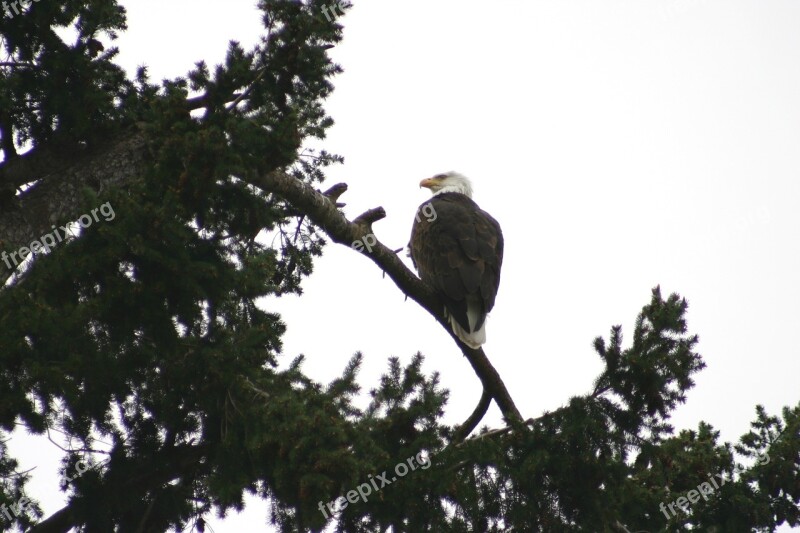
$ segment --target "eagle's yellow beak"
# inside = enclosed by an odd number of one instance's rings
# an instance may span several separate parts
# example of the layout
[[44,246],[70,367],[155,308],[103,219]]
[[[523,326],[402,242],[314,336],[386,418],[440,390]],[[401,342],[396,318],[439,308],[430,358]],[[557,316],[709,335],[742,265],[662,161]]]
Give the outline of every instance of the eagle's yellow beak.
[[432,187],[435,183],[435,178],[427,178],[422,180],[421,180],[419,184],[420,188],[424,187],[428,188]]

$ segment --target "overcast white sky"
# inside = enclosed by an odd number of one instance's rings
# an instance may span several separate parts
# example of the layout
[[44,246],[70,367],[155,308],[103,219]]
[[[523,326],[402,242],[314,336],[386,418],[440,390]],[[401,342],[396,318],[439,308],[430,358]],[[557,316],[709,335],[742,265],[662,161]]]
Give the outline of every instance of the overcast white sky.
[[[730,0],[526,1],[359,1],[344,19],[345,39],[331,54],[345,69],[326,108],[337,122],[323,146],[346,157],[345,165],[329,171],[330,182],[347,181],[346,212],[350,217],[382,204],[389,216],[375,225],[376,235],[391,248],[406,245],[415,208],[430,195],[416,186],[420,179],[454,168],[473,179],[476,201],[502,224],[506,241],[504,268],[497,304],[488,323],[486,350],[525,417],[534,417],[588,391],[601,366],[590,344],[618,323],[629,340],[633,321],[657,283],[665,296],[675,290],[690,301],[689,328],[700,335],[699,349],[708,365],[672,420],[678,429],[695,428],[702,419],[720,429],[723,440],[735,440],[748,429],[758,402],[772,414],[798,402],[800,295],[800,212],[800,1],[788,0],[765,2]],[[367,260],[345,247],[330,246],[305,284],[305,296],[267,303],[282,312],[289,327],[285,340],[286,360],[301,352],[307,355],[306,371],[321,382],[333,379],[358,349],[366,355],[360,383],[369,391],[393,354],[406,363],[417,350],[427,355],[426,370],[442,372],[442,384],[452,392],[446,420],[459,423],[471,412],[481,393],[478,380],[445,331]],[[254,1],[139,0],[127,3],[130,30],[118,42],[121,63],[131,72],[144,62],[155,79],[184,74],[198,59],[219,63],[231,38],[249,47],[262,32]],[[17,440],[10,447],[23,458],[22,468],[54,473],[61,454],[51,444]],[[267,504],[250,499],[245,514],[209,522],[216,533],[263,530]],[[50,514],[64,503],[54,477],[40,476],[30,486]],[[500,425],[499,411],[493,407],[484,423]]]

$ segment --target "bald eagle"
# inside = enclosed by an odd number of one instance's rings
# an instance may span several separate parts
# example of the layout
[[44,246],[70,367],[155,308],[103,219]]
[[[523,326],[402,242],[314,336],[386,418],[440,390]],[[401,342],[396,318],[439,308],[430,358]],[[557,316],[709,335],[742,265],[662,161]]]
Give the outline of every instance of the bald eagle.
[[419,186],[429,188],[433,194],[432,199],[420,205],[413,224],[409,246],[409,253],[422,281],[434,288],[444,304],[444,313],[457,337],[470,347],[477,350],[486,340],[485,325],[486,316],[493,307],[500,280],[504,241],[501,229],[497,221],[471,200],[472,190],[471,182],[464,176],[455,172],[447,172],[421,181]]

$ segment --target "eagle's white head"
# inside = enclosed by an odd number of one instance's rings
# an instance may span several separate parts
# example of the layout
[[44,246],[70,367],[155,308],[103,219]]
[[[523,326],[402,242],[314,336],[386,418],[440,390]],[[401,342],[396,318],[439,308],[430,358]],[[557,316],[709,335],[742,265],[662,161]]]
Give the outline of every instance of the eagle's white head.
[[420,187],[425,187],[430,189],[434,196],[441,193],[450,192],[461,193],[471,198],[472,194],[472,185],[469,179],[455,171],[451,171],[444,173],[438,174],[430,178],[424,179],[420,182]]

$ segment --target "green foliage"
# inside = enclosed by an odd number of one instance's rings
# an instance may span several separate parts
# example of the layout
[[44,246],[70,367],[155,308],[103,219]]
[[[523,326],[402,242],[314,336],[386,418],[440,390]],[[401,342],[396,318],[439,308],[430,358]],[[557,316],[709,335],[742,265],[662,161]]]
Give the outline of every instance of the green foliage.
[[[119,51],[115,48],[101,51],[97,47],[101,35],[115,37],[118,31],[126,29],[124,9],[113,0],[102,0],[90,2],[73,1],[32,3],[23,15],[0,17],[0,32],[3,52],[22,66],[11,69],[0,69],[0,101],[4,126],[12,126],[18,143],[41,144],[56,137],[61,145],[85,142],[112,131],[123,122],[128,108],[117,103],[117,99],[125,100],[132,95],[132,87],[122,69],[111,61]],[[70,34],[70,43],[61,38],[63,34]]]
[[[282,168],[309,184],[323,181],[325,167],[342,160],[333,154],[301,152],[305,140],[322,137],[333,122],[322,107],[339,67],[328,60],[327,49],[341,39],[341,27],[319,14],[326,1],[261,0],[265,34],[263,42],[249,51],[233,41],[222,66],[198,65],[184,77],[153,85],[144,67],[131,80],[112,62],[117,49],[97,46],[125,28],[125,10],[113,0],[32,3],[23,15],[0,19],[2,45],[14,66],[0,67],[0,141],[6,163],[25,145],[59,154],[100,148],[110,139],[142,132],[147,137],[149,165],[136,180],[98,194],[85,190],[84,213],[108,201],[115,216],[86,228],[37,260],[0,294],[0,438],[22,425],[38,435],[54,428],[65,433],[75,448],[63,456],[62,488],[69,493],[71,513],[86,532],[198,528],[204,516],[242,508],[245,493],[268,500],[270,520],[282,531],[317,531],[334,520],[338,531],[620,531],[670,531],[689,526],[705,531],[771,530],[779,523],[799,524],[800,408],[785,409],[780,419],[759,410],[752,430],[735,445],[720,442],[709,424],[674,435],[668,417],[693,385],[692,376],[704,366],[685,321],[686,301],[673,294],[664,300],[657,288],[637,320],[630,347],[624,348],[619,326],[594,346],[605,367],[589,392],[519,428],[483,433],[463,443],[450,442],[456,428],[441,423],[448,396],[437,377],[423,375],[421,353],[405,366],[393,358],[365,408],[358,407],[360,354],[327,386],[306,377],[302,357],[286,363],[280,347],[285,325],[263,302],[300,289],[326,242],[295,206],[250,184],[255,177]],[[431,467],[415,469],[332,517],[319,508],[412,457],[430,459]],[[28,479],[0,439],[0,505],[19,502]],[[687,510],[666,517],[659,509],[717,474],[732,480]],[[0,528],[26,528],[42,516],[35,504],[11,520],[0,512]],[[81,458],[95,467],[68,481]],[[192,106],[189,95],[202,94],[202,105]]]

